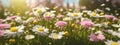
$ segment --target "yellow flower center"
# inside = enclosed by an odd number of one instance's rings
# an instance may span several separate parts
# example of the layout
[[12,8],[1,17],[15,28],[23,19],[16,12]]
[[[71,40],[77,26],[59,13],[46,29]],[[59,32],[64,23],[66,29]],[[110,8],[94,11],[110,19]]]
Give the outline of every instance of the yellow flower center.
[[15,43],[16,40],[14,39],[10,39],[9,42],[14,43]]
[[108,21],[106,22],[108,26],[109,25],[112,23]]
[[56,5],[55,7],[53,7],[54,10],[58,8]]
[[50,13],[48,13],[47,16],[49,17],[53,14]]
[[40,13],[43,11],[40,9],[39,9],[35,12]]
[[72,26],[72,27],[76,25],[74,23],[70,25]]
[[83,16],[86,17],[88,15],[84,14]]
[[66,18],[66,20],[70,20],[70,18]]
[[120,45],[116,42],[112,42],[112,44],[110,45]]
[[78,13],[74,13],[73,16],[78,16],[80,14]]
[[105,14],[102,12],[99,14],[102,16]]
[[39,21],[35,20],[34,19],[33,24],[37,24],[38,22]]
[[45,31],[44,30],[44,28],[40,27],[37,29],[41,32]]
[[59,38],[58,37],[58,34],[56,34],[52,37],[55,39]]
[[68,31],[64,32],[65,34],[63,35],[68,36],[69,36],[69,32]]
[[92,16],[96,16],[96,13],[92,13]]
[[10,25],[15,25],[15,22],[10,22]]
[[9,31],[13,32],[17,32],[18,31],[18,27],[13,27],[9,29],[11,30]]

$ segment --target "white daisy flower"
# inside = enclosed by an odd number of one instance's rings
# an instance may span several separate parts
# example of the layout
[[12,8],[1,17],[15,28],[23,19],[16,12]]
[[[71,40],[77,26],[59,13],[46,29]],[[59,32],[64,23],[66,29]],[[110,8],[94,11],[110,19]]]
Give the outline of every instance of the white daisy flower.
[[70,17],[66,17],[62,19],[65,21],[71,21],[73,19]]
[[94,26],[102,27],[102,24],[95,24]]
[[19,36],[25,31],[23,30],[25,26],[21,25],[22,26],[12,27],[11,26],[10,30],[5,30],[5,36],[12,37],[10,36],[16,37],[14,36]]
[[46,12],[46,11],[45,7],[40,7],[42,8],[38,7],[37,8],[33,8],[33,12],[35,16],[40,16],[38,15],[44,12]]
[[95,28],[91,28],[91,30],[95,30]]
[[116,36],[120,38],[120,32],[116,32],[112,30],[108,30],[108,33],[114,35],[112,36]]
[[33,35],[26,35],[25,38],[27,40],[34,39],[36,37]]
[[118,38],[120,38],[120,31],[117,35]]
[[103,34],[102,31],[98,31],[96,32],[94,33],[96,34]]
[[81,12],[86,13],[88,12],[88,10],[84,10]]
[[101,4],[101,6],[105,6],[105,4]]
[[116,24],[112,24],[113,27],[120,27],[120,25]]
[[116,13],[117,17],[119,14],[120,13]]
[[49,29],[46,28],[39,25],[37,25],[33,27],[32,31],[36,33],[34,34],[43,35],[47,35],[49,33]]
[[110,40],[108,40],[104,43],[107,45],[120,45],[120,41],[117,41],[117,42]]
[[115,32],[114,30],[112,33],[113,36],[116,36],[120,33]]
[[102,24],[106,29],[108,27],[108,23],[107,22],[103,22]]
[[51,8],[45,7],[46,10],[49,10]]
[[28,23],[33,21],[35,19],[32,17],[30,17],[24,22]]
[[120,33],[118,33],[112,30],[108,30],[108,33],[114,35],[112,36],[116,36]]
[[120,28],[118,28],[119,33],[120,32]]
[[89,20],[91,19],[85,18],[81,18],[81,21]]
[[104,8],[108,11],[112,10],[108,7]]
[[88,11],[87,13],[89,16],[92,12],[93,11]]
[[92,17],[99,17],[99,14],[94,12],[90,13],[92,14],[88,14]]
[[22,22],[22,18],[18,16],[15,20],[17,22]]
[[52,12],[47,12],[43,15],[44,19],[48,21],[53,20],[55,16],[54,11],[50,11]]
[[56,39],[61,39],[63,36],[64,32],[61,32],[57,33],[51,33],[49,36],[49,38]]
[[99,9],[95,9],[99,12],[103,11],[100,9]]
[[108,30],[106,31],[111,34],[115,31],[112,30]]
[[53,12],[47,12],[42,16],[45,17],[53,17],[54,19],[55,15]]
[[68,13],[67,15],[73,18],[81,18],[83,14],[84,13]]

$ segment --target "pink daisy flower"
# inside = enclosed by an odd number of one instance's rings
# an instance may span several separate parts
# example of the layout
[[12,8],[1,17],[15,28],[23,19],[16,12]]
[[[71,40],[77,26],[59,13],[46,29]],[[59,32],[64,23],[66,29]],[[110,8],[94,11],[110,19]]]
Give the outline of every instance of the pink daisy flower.
[[9,28],[10,28],[10,25],[8,24],[0,24],[0,29]]
[[113,21],[118,21],[119,19],[115,17],[114,16]]
[[102,34],[98,34],[97,37],[99,40],[104,40],[105,38],[106,37]]
[[1,38],[4,34],[4,31],[2,30],[0,30],[0,36]]
[[115,17],[112,15],[106,15],[104,16],[108,19],[113,19]]
[[104,40],[105,40],[105,36],[102,34],[92,34],[94,33],[90,34],[89,38],[90,36],[90,41],[100,41],[101,39],[101,41]]
[[17,16],[11,16],[10,19],[12,20],[17,18]]
[[98,39],[95,34],[90,34],[89,38],[90,36],[90,41],[98,41]]
[[83,27],[84,27],[88,28],[94,26],[94,23],[92,21],[88,20],[85,20],[80,23]]
[[55,23],[56,26],[61,27],[68,25],[67,24],[67,22],[63,21],[59,21]]

